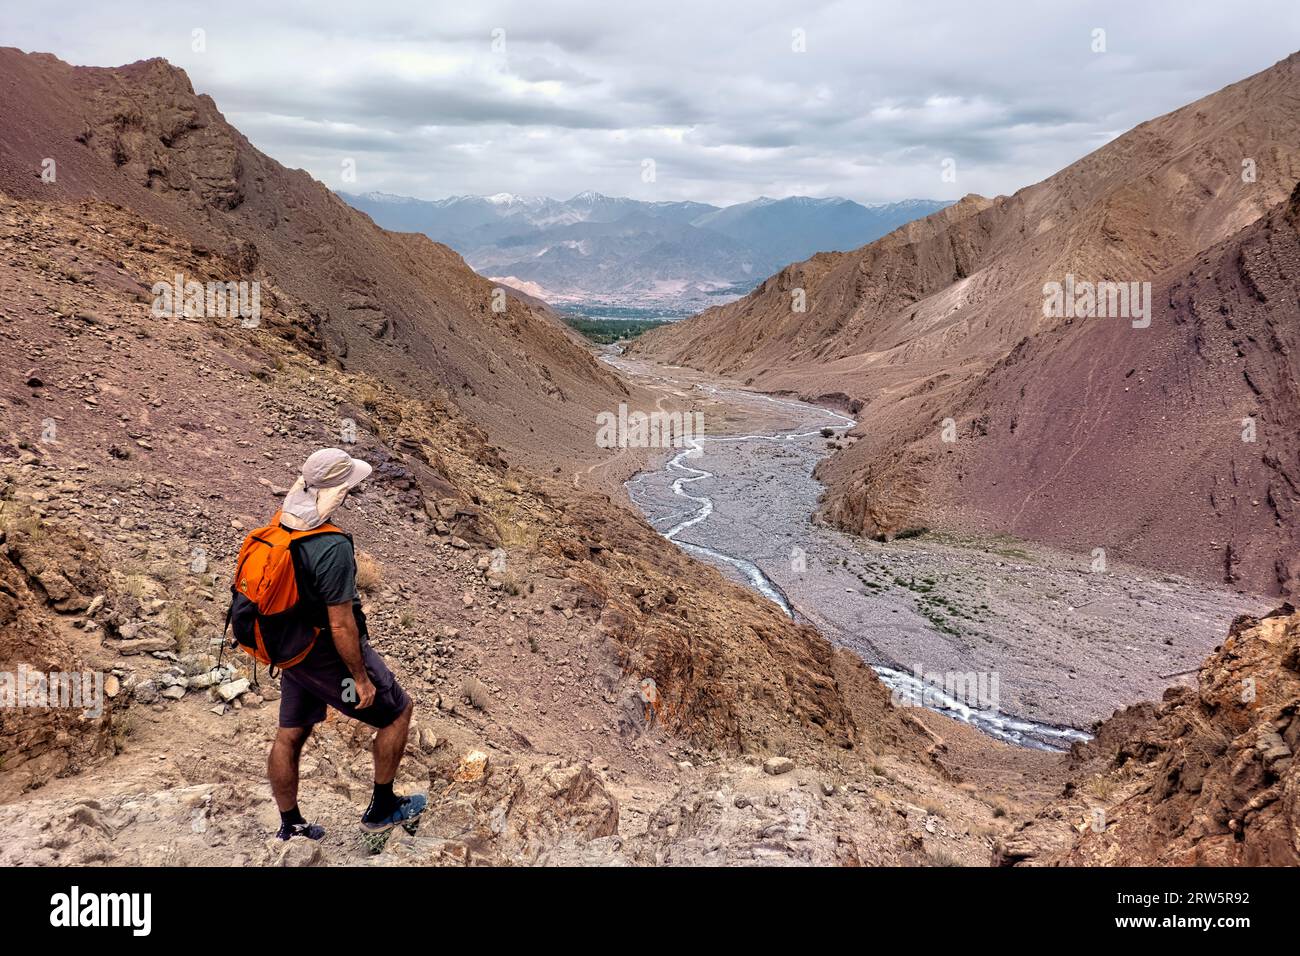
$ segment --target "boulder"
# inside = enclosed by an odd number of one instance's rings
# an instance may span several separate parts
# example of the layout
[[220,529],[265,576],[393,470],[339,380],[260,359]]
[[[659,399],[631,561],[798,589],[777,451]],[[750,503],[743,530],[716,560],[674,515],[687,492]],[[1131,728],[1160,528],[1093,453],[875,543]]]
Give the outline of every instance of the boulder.
[[789,772],[794,769],[794,763],[790,758],[781,756],[774,756],[766,760],[763,765],[764,772],[770,775],[781,775]]
[[216,692],[223,702],[229,703],[248,691],[251,686],[250,681],[246,678],[240,678],[240,679],[228,682],[219,686]]

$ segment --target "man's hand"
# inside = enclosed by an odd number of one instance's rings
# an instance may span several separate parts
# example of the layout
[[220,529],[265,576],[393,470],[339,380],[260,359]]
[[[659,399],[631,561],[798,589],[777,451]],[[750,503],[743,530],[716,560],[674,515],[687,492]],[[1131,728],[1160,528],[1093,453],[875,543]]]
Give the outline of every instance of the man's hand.
[[358,709],[363,709],[369,707],[374,701],[376,694],[376,688],[369,678],[367,674],[363,671],[360,677],[354,677],[358,700],[356,705]]
[[328,605],[328,613],[331,633],[335,646],[353,678],[356,692],[358,709],[364,709],[372,704],[376,695],[376,689],[366,670],[360,647],[360,639],[351,601],[345,603]]

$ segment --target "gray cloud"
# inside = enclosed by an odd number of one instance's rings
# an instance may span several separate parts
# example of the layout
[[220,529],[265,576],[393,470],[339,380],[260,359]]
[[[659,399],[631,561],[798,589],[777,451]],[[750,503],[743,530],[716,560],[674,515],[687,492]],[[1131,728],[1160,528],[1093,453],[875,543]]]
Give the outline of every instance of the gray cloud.
[[[158,4],[134,0],[91,8],[73,0],[53,0],[9,11],[5,42],[79,63],[110,66],[160,54],[187,70],[197,90],[212,94],[223,111],[268,154],[337,188],[343,159],[355,159],[359,178],[348,189],[375,189],[424,197],[505,191],[565,197],[586,189],[651,199],[739,202],[760,195],[843,195],[863,201],[1007,193],[1043,178],[1126,129],[1268,66],[1287,55],[1300,26],[1300,8],[1290,0],[1261,0],[1248,8],[1156,0],[1098,0],[1085,6],[1020,2],[777,2],[773,0],[623,4],[603,2],[396,3],[365,5],[335,0],[285,6],[230,0],[219,7],[195,0]],[[941,162],[956,159],[957,182],[941,180]],[[1095,30],[1105,30],[1106,53],[1091,51]],[[656,181],[641,180],[644,159],[655,161]],[[193,48],[194,30],[204,30],[206,49]],[[794,52],[797,30],[806,52]]]

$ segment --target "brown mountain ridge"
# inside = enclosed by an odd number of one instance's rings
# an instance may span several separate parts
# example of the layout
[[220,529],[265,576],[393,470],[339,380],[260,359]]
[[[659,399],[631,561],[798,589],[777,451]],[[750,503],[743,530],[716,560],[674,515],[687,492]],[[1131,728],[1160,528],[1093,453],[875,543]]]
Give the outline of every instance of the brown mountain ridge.
[[[1284,555],[1288,533],[1264,511],[1247,513],[1229,502],[1286,497],[1277,462],[1295,461],[1296,421],[1269,422],[1266,438],[1244,446],[1240,420],[1257,400],[1277,414],[1290,405],[1285,381],[1249,379],[1244,365],[1265,360],[1249,345],[1238,355],[1179,357],[1187,329],[1168,297],[1187,294],[1186,276],[1206,252],[1270,214],[1279,216],[1300,176],[1300,53],[1258,74],[1126,133],[1039,184],[993,201],[974,196],[852,253],[824,254],[786,268],[746,298],[644,336],[633,349],[653,358],[742,377],[757,388],[837,401],[856,410],[860,440],[823,462],[817,474],[828,486],[820,515],[845,530],[882,537],[926,526],[1003,531],[1090,552],[1097,547],[1146,564],[1278,591],[1295,586]],[[1072,275],[1086,281],[1151,282],[1156,315],[1146,330],[1120,318],[1051,318],[1044,315],[1044,286]],[[1285,303],[1292,272],[1270,276],[1272,303]],[[1147,405],[1124,404],[1140,381]],[[792,310],[800,289],[808,311]],[[1169,476],[1180,476],[1178,491],[1168,494]],[[1202,309],[1200,326],[1214,324]],[[1225,274],[1224,287],[1242,285]]]
[[[45,201],[94,198],[123,205],[189,239],[195,247],[222,254],[238,273],[221,279],[259,281],[309,304],[306,326],[327,360],[346,368],[375,375],[413,395],[439,393],[492,433],[494,440],[542,464],[598,461],[587,409],[614,407],[627,397],[626,386],[582,348],[571,331],[544,310],[506,293],[503,311],[494,311],[494,286],[471,271],[456,253],[424,236],[383,231],[302,170],[288,170],[256,149],[222,117],[211,97],[196,94],[184,72],[157,58],[114,69],[72,67],[53,57],[0,48],[0,189],[14,196]],[[55,182],[42,181],[40,173],[45,158],[55,160]]]

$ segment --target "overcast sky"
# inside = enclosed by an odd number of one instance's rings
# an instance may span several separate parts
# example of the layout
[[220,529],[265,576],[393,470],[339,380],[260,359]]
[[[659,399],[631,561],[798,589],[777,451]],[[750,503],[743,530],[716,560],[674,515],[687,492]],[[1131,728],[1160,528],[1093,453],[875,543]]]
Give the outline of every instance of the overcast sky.
[[[47,0],[19,5],[6,0],[0,43],[53,53],[75,64],[114,65],[159,55],[186,69],[197,91],[211,94],[228,119],[275,159],[348,191],[378,190],[425,198],[504,192],[565,198],[584,189],[639,198],[737,202],[760,196],[841,195],[864,202],[1013,192],[1050,174],[1145,119],[1161,114],[1271,65],[1300,47],[1300,2],[1285,0],[1234,3],[1158,0],[1015,2],[1007,0],[841,2],[742,0],[456,3],[312,0],[300,3],[236,0],[89,3]],[[355,161],[356,182],[342,179],[347,159]],[[956,181],[942,178],[948,158]]]

